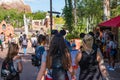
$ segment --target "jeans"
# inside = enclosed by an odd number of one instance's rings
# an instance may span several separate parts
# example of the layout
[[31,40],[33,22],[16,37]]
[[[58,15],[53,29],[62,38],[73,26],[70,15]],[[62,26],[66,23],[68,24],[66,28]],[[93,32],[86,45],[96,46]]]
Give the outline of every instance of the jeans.
[[23,48],[23,51],[26,56],[27,50],[27,48]]

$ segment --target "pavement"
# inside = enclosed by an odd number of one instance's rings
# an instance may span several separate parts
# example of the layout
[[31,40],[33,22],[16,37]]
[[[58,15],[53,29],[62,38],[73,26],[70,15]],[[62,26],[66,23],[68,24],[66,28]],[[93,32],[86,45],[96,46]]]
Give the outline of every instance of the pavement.
[[[34,50],[30,47],[28,47],[27,51],[27,55],[25,55],[21,54],[22,53],[23,53],[21,48],[19,52],[20,52],[20,55],[21,57],[22,55],[23,67],[23,71],[20,75],[20,77],[21,79],[19,80],[36,80],[36,77],[38,72],[36,67],[32,66],[31,61],[31,55],[34,54]],[[118,63],[120,62],[116,63],[116,67],[115,71],[108,71],[110,75],[111,79],[112,80],[120,80],[120,63]],[[3,50],[3,52],[0,51],[0,68],[1,70],[1,66],[2,62],[4,59],[7,53],[7,48]],[[1,77],[0,80],[2,80]]]

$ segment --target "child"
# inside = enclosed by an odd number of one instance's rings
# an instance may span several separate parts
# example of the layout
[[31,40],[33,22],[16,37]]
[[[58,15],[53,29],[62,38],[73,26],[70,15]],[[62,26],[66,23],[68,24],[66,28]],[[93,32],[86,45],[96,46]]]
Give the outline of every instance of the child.
[[24,54],[25,56],[27,52],[27,50],[28,40],[26,34],[24,34],[23,37],[22,46]]
[[[38,37],[38,44],[35,50],[35,55],[37,59],[35,60],[37,60],[36,64],[37,62],[36,66],[38,70],[38,72],[41,67],[42,56],[45,52],[46,53],[44,45],[45,45],[46,41],[46,37],[43,35],[41,33]],[[44,80],[44,77],[42,77],[42,80]]]
[[[21,57],[18,55],[19,49],[18,45],[14,43],[12,43],[9,48],[8,51],[7,57],[5,59],[2,65],[1,74],[1,75],[4,79],[5,80],[20,80],[19,73],[21,73],[23,68],[22,66]],[[7,69],[8,73],[7,74],[6,72],[7,76],[4,76],[4,73]],[[7,66],[4,65],[8,64],[7,65]],[[14,74],[15,75],[12,74],[13,72]],[[2,73],[3,70],[3,75]]]
[[[42,35],[39,35],[38,38],[38,44],[36,48],[35,49],[35,55],[33,55],[32,60],[32,64],[38,68],[38,70],[41,64],[41,61],[42,55],[45,51],[45,48],[44,48],[46,37]],[[34,58],[35,58],[35,59],[34,60]]]
[[74,43],[72,43],[72,45],[71,55],[72,61],[72,66],[73,70],[77,77],[77,71],[78,67],[75,63],[75,59],[77,55],[78,51],[76,48],[76,44]]

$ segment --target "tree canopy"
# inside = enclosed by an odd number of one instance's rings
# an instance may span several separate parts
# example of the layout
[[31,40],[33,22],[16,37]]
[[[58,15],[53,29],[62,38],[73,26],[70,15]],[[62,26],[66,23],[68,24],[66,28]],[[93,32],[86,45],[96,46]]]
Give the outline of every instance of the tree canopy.
[[44,19],[46,16],[46,12],[40,11],[39,11],[32,13],[28,13],[20,12],[15,9],[13,9],[7,10],[1,7],[0,8],[0,23],[3,19],[4,20],[8,23],[10,23],[15,27],[22,27],[23,25],[23,15],[26,14],[27,18],[37,20]]

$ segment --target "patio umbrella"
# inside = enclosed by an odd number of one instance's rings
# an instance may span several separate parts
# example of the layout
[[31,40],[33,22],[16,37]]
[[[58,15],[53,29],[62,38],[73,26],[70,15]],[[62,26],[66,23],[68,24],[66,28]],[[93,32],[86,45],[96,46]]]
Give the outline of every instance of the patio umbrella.
[[116,16],[118,17],[111,18],[111,19],[106,21],[99,24],[97,25],[101,27],[103,27],[101,26],[108,27],[120,27],[120,16]]

